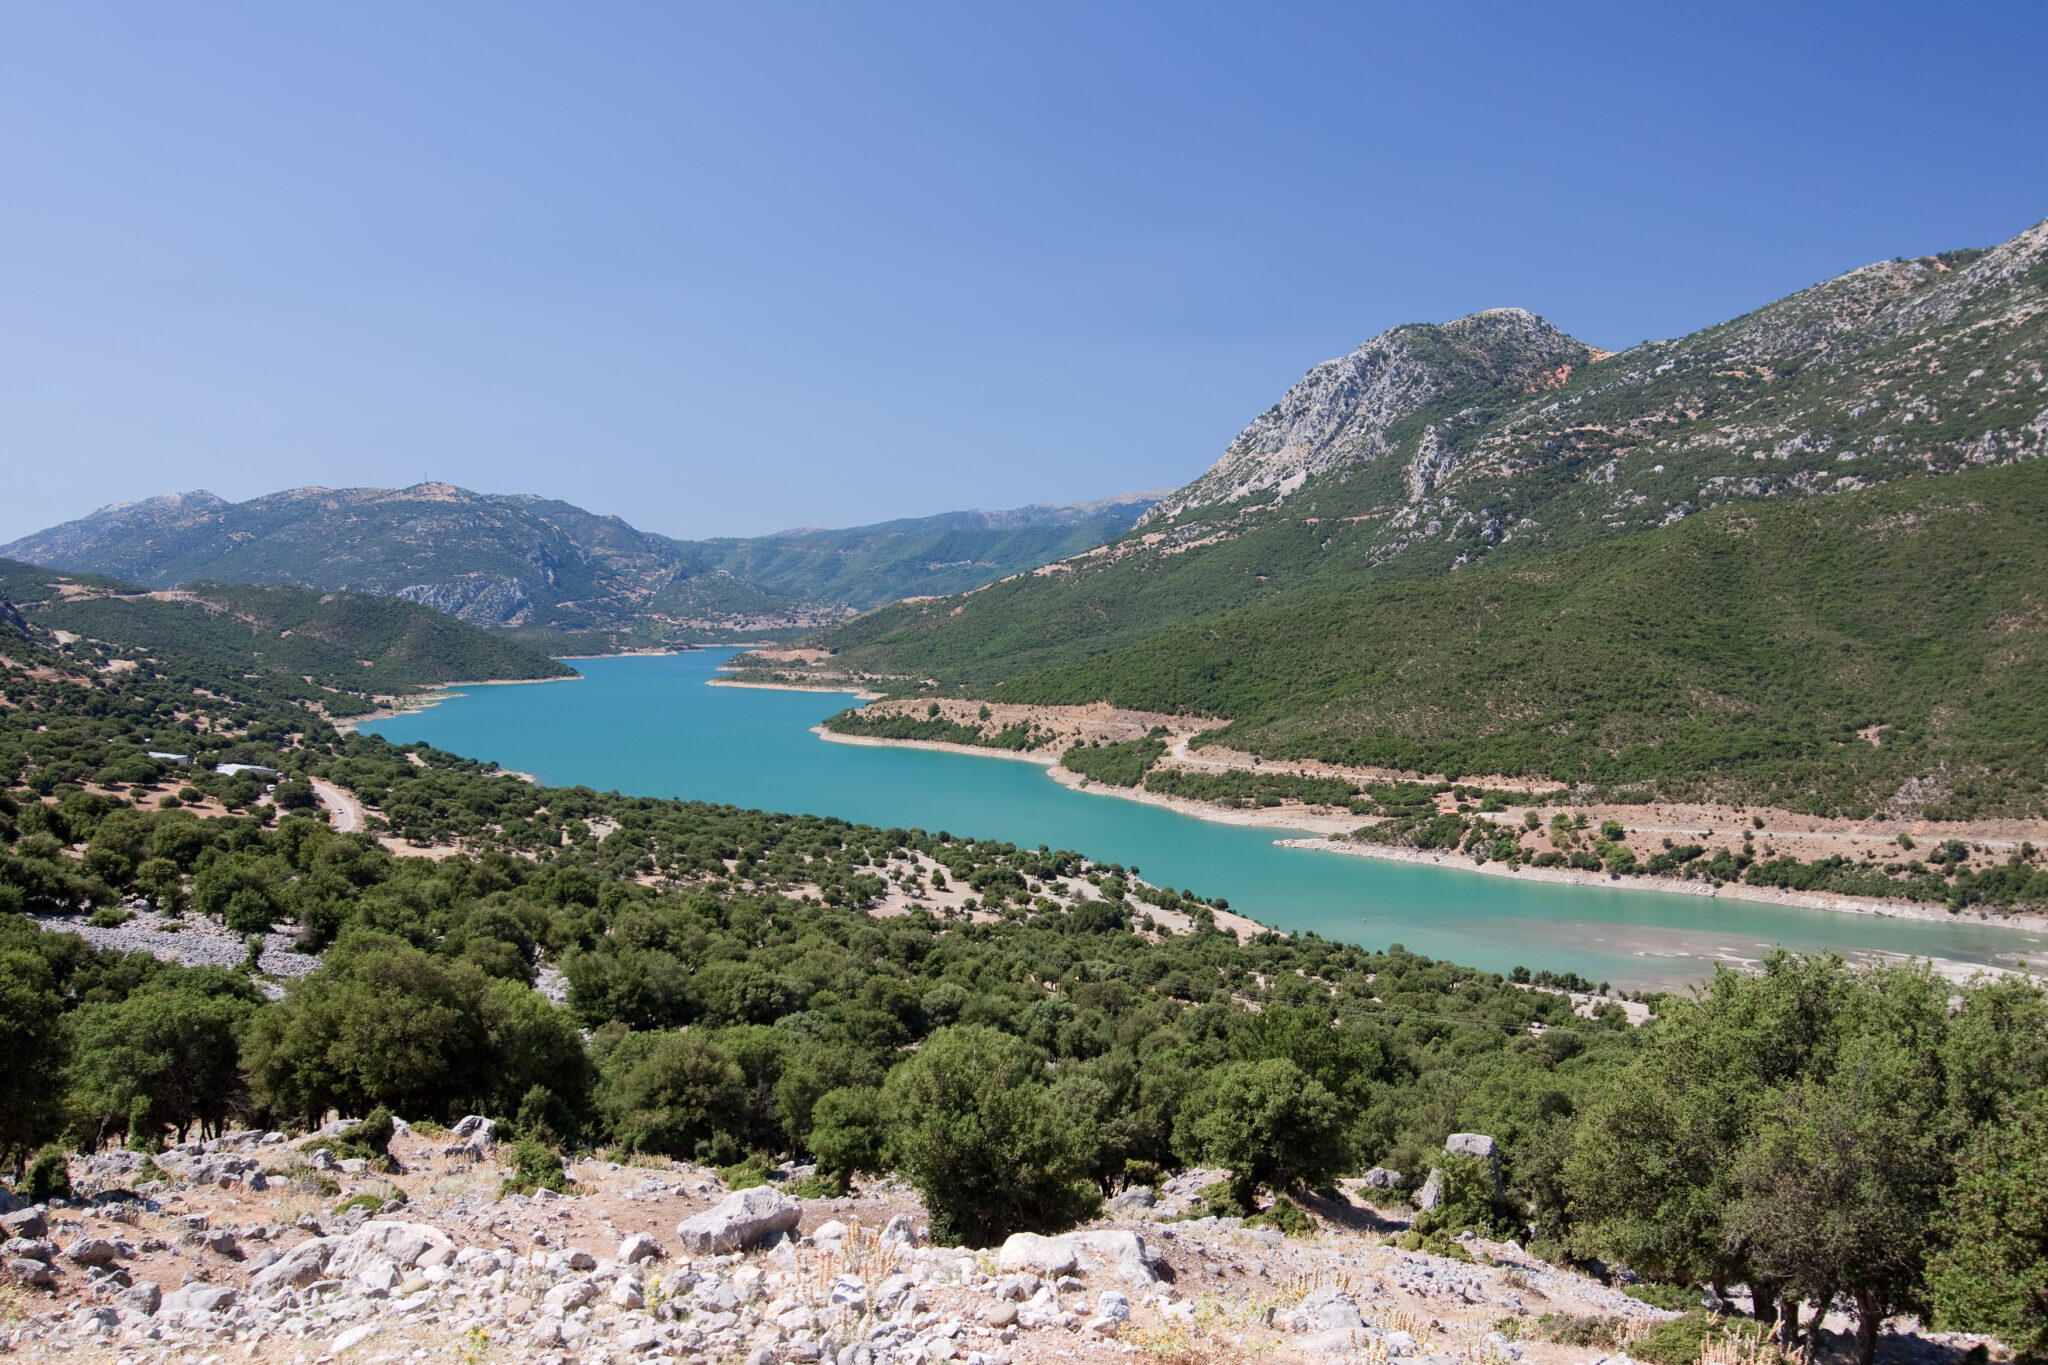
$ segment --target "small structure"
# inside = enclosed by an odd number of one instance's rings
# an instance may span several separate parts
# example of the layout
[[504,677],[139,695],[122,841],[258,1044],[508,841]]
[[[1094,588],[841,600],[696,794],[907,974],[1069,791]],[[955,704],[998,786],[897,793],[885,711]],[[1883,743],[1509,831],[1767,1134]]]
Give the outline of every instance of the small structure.
[[274,768],[261,765],[238,763],[217,764],[214,771],[223,775],[232,776],[245,772],[267,777],[282,777],[281,771]]
[[192,762],[191,755],[158,751],[146,751],[146,756],[152,759],[171,763],[181,766],[190,766]]

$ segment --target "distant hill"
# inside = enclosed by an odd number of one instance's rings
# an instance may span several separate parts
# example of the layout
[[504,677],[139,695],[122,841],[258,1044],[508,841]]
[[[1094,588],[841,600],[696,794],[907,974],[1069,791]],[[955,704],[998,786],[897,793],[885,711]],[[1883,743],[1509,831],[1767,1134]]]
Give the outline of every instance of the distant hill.
[[516,641],[402,599],[347,592],[325,593],[291,586],[198,584],[188,591],[160,593],[99,575],[68,575],[11,560],[0,560],[0,596],[19,606],[22,625],[37,639],[58,643],[70,636],[105,644],[139,664],[160,657],[200,663],[210,675],[250,679],[276,699],[318,701],[334,717],[369,711],[371,697],[395,696],[449,682],[574,677],[576,671]]
[[[1738,731],[1764,724],[1772,752],[1825,756],[1855,697],[1885,711],[1922,647],[1938,647],[1961,695],[1924,714],[1932,737],[1981,681],[1986,716],[2015,703],[2018,672],[1969,634],[2008,620],[2023,635],[2040,610],[2042,567],[2017,542],[2039,534],[2009,512],[2036,506],[2037,471],[1991,477],[2048,449],[2048,223],[1992,249],[1870,265],[1695,335],[1612,355],[1588,349],[1527,312],[1503,309],[1448,324],[1403,326],[1316,370],[1249,426],[1210,470],[1163,500],[1129,536],[970,594],[887,607],[820,633],[810,641],[837,652],[825,667],[907,689],[926,677],[967,693],[1076,700],[1145,697],[1140,705],[1237,717],[1233,740],[1266,754],[1354,759],[1368,753],[1564,776],[1623,771],[1611,761],[1637,744],[1664,744],[1662,757],[1622,766],[1673,784],[1743,767],[1749,785],[1763,772]],[[1566,591],[1597,563],[1576,552],[1637,542],[1642,547],[1598,561],[1604,608],[1689,614],[1702,632],[1741,619],[1711,686],[1676,661],[1677,634],[1581,631],[1580,607],[1548,620],[1478,608],[1528,575]],[[1858,592],[1899,609],[1900,634],[1859,627],[1868,674],[1824,707],[1816,690],[1771,691],[1780,651],[1819,639],[1802,593],[1845,606]],[[1697,729],[1683,747],[1613,694],[1589,713],[1567,715],[1571,673],[1612,678],[1625,662],[1680,689],[1656,705]],[[1743,559],[1741,603],[1670,559],[1745,534],[1751,520],[1787,555],[1778,571]],[[1904,794],[1971,789],[1980,808],[2041,805],[2038,781],[1981,750],[1974,776],[1930,770]],[[1970,611],[1934,612],[1902,578],[1856,584],[1858,562],[1884,562],[1905,543]],[[1577,648],[1518,680],[1495,670],[1500,658],[1526,658],[1539,629]],[[1517,746],[1476,743],[1545,716],[1561,730]],[[1921,497],[1981,498],[1990,516],[1918,510]],[[1915,490],[1890,512],[1858,493],[1911,479]],[[1757,633],[1757,622],[1805,614],[1807,626]],[[1928,533],[1883,529],[1885,515],[1919,519]],[[1470,657],[1461,668],[1434,653],[1453,639]],[[1960,476],[1946,494],[1920,486],[1929,476]],[[1685,524],[1718,508],[1712,534]],[[1828,676],[1833,656],[1795,663]],[[1831,776],[1804,796],[1826,805]]]
[[531,496],[482,494],[428,482],[401,490],[300,488],[233,504],[203,490],[119,504],[0,547],[0,554],[62,570],[106,574],[159,589],[197,581],[289,584],[403,597],[478,625],[507,629],[544,645],[561,633],[601,637],[592,647],[658,640],[713,640],[784,635],[813,629],[897,596],[960,590],[1097,545],[1127,529],[1153,500],[1143,496],[1003,512],[967,512],[842,531],[805,530],[752,539],[680,542],[565,503]]
[[807,528],[762,537],[688,542],[689,548],[706,563],[768,589],[798,597],[827,599],[865,610],[899,598],[966,591],[1003,577],[1092,549],[1129,531],[1161,495],[1147,492],[1061,506],[1044,504],[1006,511],[963,511],[842,530]]

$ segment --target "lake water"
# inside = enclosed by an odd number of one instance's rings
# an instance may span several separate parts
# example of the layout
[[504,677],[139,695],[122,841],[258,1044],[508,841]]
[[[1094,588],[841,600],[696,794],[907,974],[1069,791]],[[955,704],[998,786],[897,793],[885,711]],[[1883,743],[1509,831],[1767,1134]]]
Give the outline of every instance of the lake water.
[[1776,943],[1797,950],[1834,949],[1852,957],[1883,952],[2012,966],[2029,957],[2048,962],[2048,944],[2037,934],[1965,922],[1921,922],[1626,889],[1563,885],[1275,846],[1286,831],[1218,824],[1127,800],[1071,790],[1053,781],[1040,765],[1008,759],[822,741],[810,728],[850,703],[848,695],[706,686],[731,650],[577,661],[584,679],[550,684],[473,687],[434,707],[361,726],[399,743],[416,740],[535,775],[541,782],[832,816],[883,827],[917,828],[1078,850],[1097,860],[1137,866],[1150,882],[1227,898],[1232,908],[1282,930],[1305,930],[1375,948],[1398,942],[1416,952],[1503,973],[1515,965],[1571,971],[1624,988],[1673,986],[1709,973],[1714,963],[1751,961]]

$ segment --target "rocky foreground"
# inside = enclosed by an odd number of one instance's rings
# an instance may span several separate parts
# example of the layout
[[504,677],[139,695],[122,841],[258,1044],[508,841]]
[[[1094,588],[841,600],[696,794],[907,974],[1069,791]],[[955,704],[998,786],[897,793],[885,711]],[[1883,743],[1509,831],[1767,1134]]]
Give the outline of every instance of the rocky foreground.
[[[545,1365],[610,1365],[631,1360],[1001,1365],[1139,1354],[1183,1365],[1235,1359],[1622,1362],[1627,1342],[1672,1314],[1507,1244],[1465,1240],[1467,1260],[1399,1250],[1385,1240],[1403,1224],[1352,1204],[1313,1237],[1289,1238],[1230,1219],[1184,1217],[1207,1171],[1119,1197],[1109,1218],[1058,1238],[1019,1234],[991,1251],[930,1245],[914,1192],[883,1180],[846,1199],[793,1199],[771,1184],[729,1193],[712,1172],[664,1160],[580,1161],[569,1169],[575,1193],[498,1194],[507,1172],[488,1120],[469,1119],[452,1132],[404,1130],[390,1146],[404,1173],[385,1176],[329,1150],[341,1124],[304,1139],[249,1132],[171,1149],[146,1168],[138,1154],[115,1153],[73,1162],[79,1197],[5,1212],[7,1276],[0,1290],[0,1350],[21,1355],[218,1365],[231,1358],[295,1363],[510,1360]],[[1601,1347],[1534,1339],[1544,1318],[1602,1319]]]

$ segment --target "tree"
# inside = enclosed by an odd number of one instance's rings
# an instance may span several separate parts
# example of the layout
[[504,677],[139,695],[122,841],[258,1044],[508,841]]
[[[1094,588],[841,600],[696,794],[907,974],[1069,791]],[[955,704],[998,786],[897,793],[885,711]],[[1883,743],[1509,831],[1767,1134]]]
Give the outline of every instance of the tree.
[[843,1190],[854,1175],[877,1174],[887,1169],[886,1127],[884,1122],[881,1090],[871,1087],[833,1089],[820,1096],[811,1108],[812,1122],[806,1143],[818,1161],[819,1173]]
[[1768,1321],[1777,1317],[1777,1287],[1727,1234],[1724,1215],[1741,1191],[1736,1164],[1777,1090],[1803,1076],[1828,1038],[1851,983],[1845,964],[1833,956],[1802,958],[1774,951],[1754,977],[1722,969],[1689,1000],[1670,1000],[1637,1060],[1585,1114],[1563,1176],[1577,1227],[1573,1241],[1584,1250],[1622,1261],[1643,1274],[1679,1284],[1749,1282],[1757,1315]]
[[7,1062],[0,1066],[0,1162],[13,1163],[18,1173],[22,1160],[58,1133],[62,1124],[62,1069],[65,1040],[60,1021],[62,1002],[55,990],[51,970],[43,957],[27,950],[0,947],[0,1054]]
[[707,1154],[724,1160],[733,1157],[746,1128],[750,1094],[744,1072],[725,1052],[698,1032],[627,1035],[606,1057],[604,1108],[616,1139],[633,1150],[684,1156]]
[[1727,1235],[1756,1269],[1824,1309],[1839,1290],[1850,1293],[1859,1307],[1859,1360],[1871,1365],[1882,1318],[1918,1306],[1928,1234],[1946,1172],[1943,1148],[1940,1077],[1928,1053],[1910,1040],[1871,1034],[1852,1038],[1830,1073],[1787,1087],[1737,1160],[1737,1180],[1741,1193],[1727,1213]]
[[443,1118],[474,1109],[510,1116],[532,1085],[545,1084],[576,1100],[587,1083],[587,1064],[570,1020],[520,984],[489,978],[471,962],[431,955],[389,935],[358,931],[331,948],[321,969],[289,986],[284,1002],[255,1016],[245,1045],[244,1061],[256,1099],[276,1111],[300,1116],[310,1124],[329,1108],[359,1115],[378,1105],[417,1117]]
[[1944,1244],[1931,1259],[1930,1291],[1937,1328],[1995,1333],[2024,1358],[2048,1357],[2048,1091],[2037,1091],[1974,1133],[1959,1162],[1957,1178],[1943,1200]]
[[246,1088],[239,1068],[240,1034],[259,1003],[244,981],[239,990],[209,991],[206,986],[228,983],[173,980],[147,987],[117,1002],[87,1003],[67,1017],[72,1043],[67,1076],[73,1132],[81,1142],[95,1147],[115,1133],[153,1133],[170,1126],[182,1141],[194,1123],[218,1128],[245,1102]]
[[1054,1102],[1043,1081],[1042,1055],[1023,1040],[980,1025],[940,1029],[891,1073],[884,1088],[889,1144],[899,1170],[920,1189],[937,1238],[977,1246],[991,1245],[1017,1230],[1060,1232],[1099,1208],[1100,1194],[1088,1180],[1094,1140],[1083,1123]]
[[1187,1160],[1225,1165],[1232,1171],[1232,1195],[1239,1205],[1251,1207],[1256,1187],[1263,1185],[1276,1192],[1325,1184],[1346,1163],[1348,1152],[1339,1105],[1329,1090],[1284,1057],[1230,1064],[1215,1071],[1188,1099],[1175,1125],[1175,1147]]

